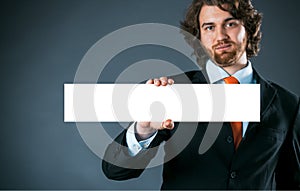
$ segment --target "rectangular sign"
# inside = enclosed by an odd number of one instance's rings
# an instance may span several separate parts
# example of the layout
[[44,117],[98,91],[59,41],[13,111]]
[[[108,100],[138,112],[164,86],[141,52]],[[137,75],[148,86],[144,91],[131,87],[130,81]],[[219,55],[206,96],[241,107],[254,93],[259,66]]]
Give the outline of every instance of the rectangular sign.
[[203,122],[216,122],[235,121],[260,122],[260,85],[256,84],[177,84],[157,87],[150,84],[64,84],[64,122],[119,122],[142,121],[162,121],[168,119],[175,121],[190,122],[196,121]]

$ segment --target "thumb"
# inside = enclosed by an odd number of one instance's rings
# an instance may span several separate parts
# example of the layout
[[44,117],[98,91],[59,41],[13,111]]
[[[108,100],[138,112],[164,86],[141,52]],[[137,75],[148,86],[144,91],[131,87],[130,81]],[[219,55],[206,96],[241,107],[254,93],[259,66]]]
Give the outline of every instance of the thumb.
[[162,127],[165,129],[170,129],[170,130],[174,128],[174,122],[170,119],[168,119],[162,123]]

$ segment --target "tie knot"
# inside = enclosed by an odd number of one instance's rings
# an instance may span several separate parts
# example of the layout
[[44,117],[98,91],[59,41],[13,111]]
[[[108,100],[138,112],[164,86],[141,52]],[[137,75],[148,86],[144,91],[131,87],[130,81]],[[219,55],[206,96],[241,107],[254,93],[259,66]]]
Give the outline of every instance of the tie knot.
[[224,82],[227,84],[239,84],[239,82],[235,77],[231,76],[224,78]]

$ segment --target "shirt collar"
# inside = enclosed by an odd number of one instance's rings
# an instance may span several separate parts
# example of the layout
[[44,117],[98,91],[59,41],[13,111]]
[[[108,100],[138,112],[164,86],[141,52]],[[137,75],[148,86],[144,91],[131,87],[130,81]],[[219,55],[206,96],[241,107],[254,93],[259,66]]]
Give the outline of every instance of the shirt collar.
[[[216,84],[220,83],[224,83],[223,79],[230,76],[225,70],[215,64],[210,60],[208,60],[206,65],[206,69],[207,73],[210,83]],[[237,78],[241,85],[242,84],[249,84],[254,83],[253,80],[253,72],[252,65],[250,61],[248,61],[247,66],[233,74],[234,77]]]

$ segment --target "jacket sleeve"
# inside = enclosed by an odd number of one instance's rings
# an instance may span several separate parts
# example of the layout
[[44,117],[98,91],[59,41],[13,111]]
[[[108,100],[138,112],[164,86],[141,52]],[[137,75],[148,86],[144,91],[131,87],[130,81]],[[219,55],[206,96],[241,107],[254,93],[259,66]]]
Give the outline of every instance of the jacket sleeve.
[[298,101],[298,105],[296,113],[294,122],[291,127],[291,128],[288,133],[286,139],[282,148],[282,151],[280,156],[279,159],[275,176],[276,180],[276,184],[277,190],[300,190],[300,116],[299,99]]
[[[144,150],[140,151],[137,155],[133,157],[129,155],[126,140],[126,130],[121,133],[107,148],[104,157],[102,161],[102,169],[104,173],[109,179],[118,180],[124,180],[138,177],[148,165],[152,158],[154,158],[157,152],[159,145],[164,141],[168,140],[171,136],[171,134],[175,131],[176,127],[176,122],[173,130],[160,130],[154,139],[149,146],[149,149]],[[206,83],[206,80],[202,73],[198,71],[189,72],[169,77],[179,84],[202,83]],[[146,81],[141,83],[142,84],[146,83]]]
[[107,178],[114,180],[125,180],[133,178],[139,177],[151,160],[156,154],[160,143],[164,141],[169,136],[167,130],[159,131],[158,133],[147,149],[140,151],[137,155],[133,157],[129,155],[128,150],[126,139],[126,134],[127,130],[124,130],[107,148],[104,157],[102,161],[102,169]]

